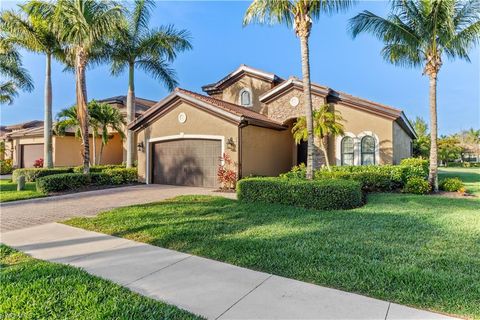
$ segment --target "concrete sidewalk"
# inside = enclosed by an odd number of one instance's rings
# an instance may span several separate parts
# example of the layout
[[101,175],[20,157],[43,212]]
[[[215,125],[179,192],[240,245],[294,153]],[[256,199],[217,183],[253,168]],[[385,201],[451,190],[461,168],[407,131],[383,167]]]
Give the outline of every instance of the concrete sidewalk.
[[367,297],[238,267],[224,263],[103,234],[88,231],[56,223],[51,223],[43,225],[2,233],[1,242],[40,259],[67,264],[84,269],[90,273],[115,282],[143,295],[172,304],[196,314],[212,319],[391,319],[455,319],[443,315],[415,309]]

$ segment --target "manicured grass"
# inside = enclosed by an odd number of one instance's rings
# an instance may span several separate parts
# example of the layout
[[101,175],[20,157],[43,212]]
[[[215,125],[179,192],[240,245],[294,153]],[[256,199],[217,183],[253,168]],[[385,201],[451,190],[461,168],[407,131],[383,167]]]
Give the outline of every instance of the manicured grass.
[[2,319],[202,319],[187,312],[166,304],[139,295],[111,282],[93,276],[79,269],[72,267],[38,260],[0,244],[0,307]]
[[19,200],[34,198],[42,197],[47,196],[43,193],[36,191],[36,186],[34,182],[26,182],[25,190],[21,191],[17,191],[17,184],[12,182],[9,180],[0,180],[0,202],[5,202]]
[[475,196],[480,196],[480,168],[439,168],[439,174],[440,178],[453,177],[457,177],[464,181],[466,187],[468,192],[477,195]]
[[354,210],[336,211],[317,211],[277,205],[249,204],[219,197],[199,196],[184,196],[157,203],[116,209],[93,218],[78,218],[67,221],[67,224],[211,258],[245,267],[279,275],[426,309],[480,319],[480,203],[479,199],[460,199],[435,196],[421,196],[401,194],[370,194],[366,206]]

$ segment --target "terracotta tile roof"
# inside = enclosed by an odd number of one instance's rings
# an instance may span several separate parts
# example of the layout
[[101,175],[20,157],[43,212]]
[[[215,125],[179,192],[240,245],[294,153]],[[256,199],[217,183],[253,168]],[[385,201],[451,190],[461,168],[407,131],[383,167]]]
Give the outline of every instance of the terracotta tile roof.
[[250,119],[257,120],[270,123],[277,125],[282,125],[282,123],[276,121],[271,119],[264,115],[252,110],[245,107],[208,96],[200,94],[184,89],[180,88],[176,88],[175,91],[177,92],[186,94],[204,102],[208,103],[212,105],[220,108],[226,111],[234,114],[238,116],[242,116]]
[[[137,97],[135,97],[135,105],[136,113],[141,114],[148,110],[151,107],[157,103],[156,101],[146,99]],[[116,96],[99,100],[98,99],[99,102],[112,103],[117,103],[123,105],[122,109],[126,106],[127,96],[123,95],[118,95],[120,96]]]

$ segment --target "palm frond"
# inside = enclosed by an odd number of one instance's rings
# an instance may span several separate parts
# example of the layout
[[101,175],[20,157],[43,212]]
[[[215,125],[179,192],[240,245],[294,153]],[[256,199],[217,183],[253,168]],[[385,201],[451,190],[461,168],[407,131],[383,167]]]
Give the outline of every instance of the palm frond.
[[248,8],[244,16],[243,23],[244,26],[252,23],[265,24],[284,24],[289,27],[292,26],[294,17],[293,16],[294,5],[291,1],[265,0],[254,0]]
[[137,61],[136,65],[147,73],[154,77],[156,79],[160,80],[169,90],[173,90],[177,86],[176,73],[170,66],[167,62],[163,60],[159,60],[151,57],[143,59]]
[[176,57],[178,53],[192,48],[190,41],[190,35],[188,31],[184,30],[176,30],[172,24],[167,26],[163,26],[159,28],[153,29],[145,33],[139,40],[136,52],[139,57],[152,56],[156,56],[157,58],[161,58],[165,57],[168,61],[173,61]]

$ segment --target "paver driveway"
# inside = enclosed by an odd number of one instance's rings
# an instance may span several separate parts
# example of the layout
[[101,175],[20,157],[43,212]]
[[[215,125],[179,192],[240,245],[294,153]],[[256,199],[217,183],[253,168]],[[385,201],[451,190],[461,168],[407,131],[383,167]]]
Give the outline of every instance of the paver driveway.
[[193,194],[203,194],[220,195],[233,198],[235,197],[235,193],[218,193],[206,188],[173,186],[159,185],[138,185],[132,186],[76,193],[66,195],[4,203],[0,205],[1,209],[0,216],[0,232],[20,229],[36,225],[59,221],[75,216],[92,216],[104,211],[118,207],[159,201],[180,195]]

